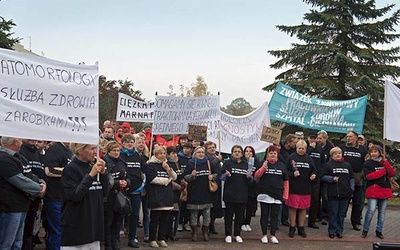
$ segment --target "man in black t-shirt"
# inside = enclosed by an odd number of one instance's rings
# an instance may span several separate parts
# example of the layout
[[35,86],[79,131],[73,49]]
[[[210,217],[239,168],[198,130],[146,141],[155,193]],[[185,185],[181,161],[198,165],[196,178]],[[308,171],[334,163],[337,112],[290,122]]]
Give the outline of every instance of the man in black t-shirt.
[[48,224],[48,235],[46,245],[48,250],[56,250],[60,249],[61,233],[61,216],[62,194],[61,176],[64,168],[71,160],[73,154],[69,148],[69,143],[63,142],[57,142],[48,149],[45,155],[45,159],[44,163],[45,169],[46,179],[49,189],[44,198],[45,207],[45,212]]
[[24,167],[27,163],[26,159],[18,153],[22,144],[22,140],[10,137],[1,137],[0,158],[0,241],[0,249],[22,249],[22,238],[25,218],[30,205],[30,197],[43,196],[46,190],[46,184],[33,175],[31,171],[26,172]]

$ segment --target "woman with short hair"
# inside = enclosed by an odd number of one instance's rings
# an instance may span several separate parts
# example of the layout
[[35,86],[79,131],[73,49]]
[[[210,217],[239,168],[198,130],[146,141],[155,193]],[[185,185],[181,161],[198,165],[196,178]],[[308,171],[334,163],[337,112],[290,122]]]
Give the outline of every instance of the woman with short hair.
[[298,234],[303,237],[307,237],[304,226],[306,215],[306,210],[310,207],[311,197],[311,181],[316,178],[316,172],[312,158],[306,153],[307,145],[304,140],[299,140],[296,145],[296,151],[289,156],[286,161],[286,167],[289,177],[289,196],[286,204],[289,208],[289,221],[290,219],[289,237],[294,237],[296,226],[296,220],[297,224]]
[[118,191],[119,192],[123,192],[128,183],[126,179],[127,177],[126,169],[127,167],[126,162],[120,158],[120,147],[118,142],[114,141],[110,141],[106,147],[106,153],[103,158],[106,163],[107,171],[112,175],[113,179],[111,190],[108,195],[106,202],[105,201],[104,206],[105,214],[104,212],[105,222],[105,249],[107,250],[111,249],[116,250],[120,249],[120,239],[119,234],[122,226],[124,215],[114,212],[114,207]]
[[[213,205],[212,194],[209,189],[209,180],[216,180],[218,176],[216,168],[208,159],[205,155],[205,148],[200,146],[199,146],[194,149],[193,157],[189,161],[184,172],[184,178],[188,183],[187,188],[188,192],[187,197],[187,209],[190,210],[190,223],[192,235],[192,241],[197,241],[197,230],[198,214],[202,212],[203,220],[202,232],[205,241],[209,241],[209,226],[211,218],[210,215],[210,210]],[[211,172],[208,170],[211,169]]]
[[71,143],[70,147],[74,156],[71,162],[64,168],[61,180],[63,193],[63,206],[61,218],[62,235],[61,238],[61,249],[65,250],[72,249],[100,249],[100,241],[104,240],[104,210],[103,199],[109,192],[108,175],[106,171],[105,162],[101,159],[96,157],[97,153],[97,149],[96,145],[76,143]]
[[150,159],[147,164],[146,179],[148,183],[146,187],[148,198],[148,206],[150,210],[150,236],[149,234],[150,247],[154,248],[161,247],[168,247],[166,242],[167,222],[170,212],[173,208],[173,190],[172,183],[177,177],[176,172],[167,164],[167,153],[165,148],[161,146],[157,146],[154,150],[154,154]]

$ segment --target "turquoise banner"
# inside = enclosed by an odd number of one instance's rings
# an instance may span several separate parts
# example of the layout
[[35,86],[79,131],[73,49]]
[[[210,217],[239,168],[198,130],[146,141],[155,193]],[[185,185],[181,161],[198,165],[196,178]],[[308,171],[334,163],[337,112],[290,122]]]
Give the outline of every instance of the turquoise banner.
[[292,88],[279,82],[269,104],[270,119],[279,121],[299,126],[316,130],[323,130],[331,132],[346,133],[350,130],[354,130],[358,133],[362,133],[365,115],[367,100],[367,95],[359,98],[347,100],[342,100],[338,101],[334,100],[327,100],[306,96],[298,92]]

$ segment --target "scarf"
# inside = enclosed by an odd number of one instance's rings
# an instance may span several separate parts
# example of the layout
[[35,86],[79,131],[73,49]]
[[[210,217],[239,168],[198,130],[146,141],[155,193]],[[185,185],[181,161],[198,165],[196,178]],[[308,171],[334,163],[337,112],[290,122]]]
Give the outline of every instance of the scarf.
[[148,163],[163,163],[165,161],[166,163],[167,160],[166,159],[163,161],[157,158],[153,155],[150,159]]
[[200,164],[200,165],[206,163],[208,159],[209,158],[205,156],[203,159],[199,159],[195,157],[191,158],[189,161],[193,163]]
[[123,153],[127,155],[129,157],[131,156],[136,152],[134,148],[130,150],[131,149],[122,148],[121,151],[121,153]]

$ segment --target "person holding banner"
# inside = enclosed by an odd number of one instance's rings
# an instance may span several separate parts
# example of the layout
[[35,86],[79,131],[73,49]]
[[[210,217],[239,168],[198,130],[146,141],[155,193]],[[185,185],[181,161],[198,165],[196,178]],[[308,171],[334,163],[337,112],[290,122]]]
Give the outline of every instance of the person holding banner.
[[[42,197],[46,190],[46,183],[39,181],[38,177],[34,175],[31,171],[26,172],[24,167],[27,163],[25,158],[18,153],[22,145],[22,140],[18,138],[8,137],[3,136],[1,139],[0,156],[0,242],[0,249],[21,249],[23,244],[24,223],[28,210],[30,209],[31,201],[37,197]],[[27,248],[32,249],[31,244]]]
[[[211,209],[211,219],[209,227],[209,233],[216,234],[218,234],[215,229],[214,223],[217,218],[222,218],[224,215],[224,211],[223,211],[221,199],[222,195],[222,188],[221,188],[216,191],[212,194],[213,196],[213,206]],[[214,142],[208,141],[204,143],[204,147],[206,150],[205,154],[213,165],[217,168],[218,172],[218,175],[222,174],[221,173],[221,167],[222,157],[221,153],[217,154],[216,151],[216,145]],[[220,180],[216,181],[220,187],[222,187],[222,184]]]
[[113,182],[111,188],[111,190],[107,196],[107,200],[104,204],[104,208],[105,230],[105,250],[116,250],[120,249],[120,239],[119,234],[122,227],[123,219],[124,215],[121,214],[114,211],[114,206],[117,195],[117,192],[122,191],[128,184],[126,178],[127,172],[126,174],[127,163],[120,158],[120,147],[118,142],[114,141],[110,141],[106,147],[107,152],[103,159],[106,162],[107,170],[113,177]]
[[312,158],[306,153],[307,145],[304,140],[299,140],[296,145],[296,152],[289,156],[286,162],[286,166],[289,177],[289,196],[286,204],[289,208],[289,218],[290,224],[289,233],[289,237],[294,237],[296,222],[297,221],[298,234],[303,237],[307,237],[304,227],[306,216],[306,209],[310,207],[311,197],[311,183],[316,177],[316,172]]
[[[187,165],[189,161],[192,157],[193,150],[192,146],[190,142],[187,142],[182,145],[183,149],[182,150],[178,152],[178,161],[181,167],[181,172],[184,173]],[[187,208],[187,201],[185,200],[181,200],[180,207],[180,216],[178,228],[178,231],[184,231],[182,230],[191,231],[191,229],[188,223],[189,223],[190,213],[188,209]],[[186,186],[188,182],[186,182],[183,177],[182,180],[181,184],[182,184]]]
[[[217,169],[209,160],[205,155],[205,147],[198,146],[194,151],[193,157],[189,161],[184,172],[184,179],[188,184],[187,188],[188,192],[187,199],[187,209],[191,211],[190,218],[190,223],[192,234],[192,241],[197,241],[197,225],[199,212],[201,212],[203,217],[203,226],[202,231],[205,242],[209,240],[209,235],[208,231],[211,218],[210,215],[210,210],[213,206],[212,199],[212,194],[209,189],[209,181],[214,180],[214,181],[218,178]],[[211,172],[208,170],[211,169]]]
[[61,180],[63,194],[63,206],[61,220],[62,231],[61,242],[61,250],[92,249],[100,249],[100,241],[104,240],[104,198],[108,195],[109,189],[109,178],[113,178],[106,172],[106,167],[105,162],[101,159],[96,157],[97,153],[97,149],[96,145],[77,143],[71,143],[71,150],[74,155],[73,159],[64,169]]
[[48,225],[48,235],[46,243],[47,250],[60,250],[61,230],[61,218],[62,196],[62,190],[61,177],[64,167],[71,161],[72,155],[70,148],[70,143],[66,142],[57,142],[49,147],[45,155],[44,162],[46,178],[46,182],[48,186],[48,190],[44,198],[44,204],[45,214]]
[[224,219],[225,225],[225,243],[232,243],[232,230],[233,216],[234,218],[234,230],[233,235],[237,243],[243,243],[243,240],[240,235],[243,219],[245,206],[248,199],[248,189],[249,183],[253,182],[252,171],[248,171],[248,164],[243,158],[243,148],[239,145],[234,145],[231,150],[232,158],[224,162],[221,171],[221,180],[225,181],[224,187],[223,198],[226,207]]
[[260,222],[263,236],[260,241],[264,244],[268,243],[268,234],[267,236],[268,222],[270,217],[271,232],[270,230],[271,235],[270,242],[277,245],[279,242],[275,235],[278,227],[279,210],[283,201],[288,199],[289,187],[288,175],[284,164],[278,160],[280,148],[271,144],[266,150],[266,159],[262,165],[258,167],[254,175],[255,179],[258,183],[259,194],[256,199],[260,202],[261,210]]

